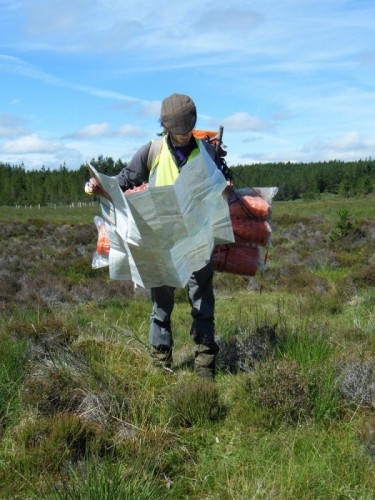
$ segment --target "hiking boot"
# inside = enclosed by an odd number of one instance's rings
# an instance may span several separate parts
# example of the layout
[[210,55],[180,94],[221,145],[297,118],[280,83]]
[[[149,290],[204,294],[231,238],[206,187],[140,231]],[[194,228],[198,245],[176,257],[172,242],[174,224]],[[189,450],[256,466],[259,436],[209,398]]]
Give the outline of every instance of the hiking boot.
[[208,346],[201,344],[197,344],[195,347],[195,365],[194,363],[195,372],[198,376],[204,379],[210,380],[214,380],[216,368],[216,357],[219,349],[216,343]]
[[173,361],[172,352],[172,348],[164,345],[161,345],[156,347],[152,345],[151,349],[150,354],[153,365],[158,367],[162,366],[170,369]]

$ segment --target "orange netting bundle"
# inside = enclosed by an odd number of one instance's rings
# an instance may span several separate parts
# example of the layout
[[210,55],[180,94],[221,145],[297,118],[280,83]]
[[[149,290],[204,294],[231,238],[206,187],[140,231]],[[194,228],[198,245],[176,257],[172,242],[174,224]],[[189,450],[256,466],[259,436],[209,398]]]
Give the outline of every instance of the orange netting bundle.
[[260,267],[264,266],[265,259],[261,259],[261,254],[260,247],[269,247],[271,243],[271,227],[269,221],[271,213],[271,208],[269,202],[255,191],[250,188],[243,189],[234,189],[228,199],[229,209],[235,240],[233,244],[215,246],[212,258],[213,267],[217,271],[243,275],[254,276]]
[[144,183],[139,186],[136,186],[127,190],[124,191],[124,195],[129,195],[133,193],[145,190],[148,186],[150,184],[146,183]]
[[259,268],[260,256],[260,248],[241,244],[229,244],[227,245],[219,245],[215,247],[211,260],[215,270],[219,272],[224,272],[243,275],[254,276]]
[[104,219],[99,216],[95,216],[94,220],[98,233],[98,237],[96,246],[96,250],[93,257],[92,264],[92,268],[96,269],[107,266],[109,262],[109,258],[110,244],[105,223]]
[[107,233],[106,227],[104,221],[98,225],[98,237],[96,251],[99,255],[103,255],[104,256],[109,255],[110,245]]
[[248,218],[240,217],[231,217],[231,220],[235,238],[236,243],[251,243],[255,245],[259,245],[265,247],[269,245],[271,237],[271,229],[270,225],[268,221],[253,220]]
[[265,220],[270,219],[271,207],[267,200],[256,194],[241,194],[240,190],[234,190],[228,201],[231,218],[235,217],[242,218],[251,218]]

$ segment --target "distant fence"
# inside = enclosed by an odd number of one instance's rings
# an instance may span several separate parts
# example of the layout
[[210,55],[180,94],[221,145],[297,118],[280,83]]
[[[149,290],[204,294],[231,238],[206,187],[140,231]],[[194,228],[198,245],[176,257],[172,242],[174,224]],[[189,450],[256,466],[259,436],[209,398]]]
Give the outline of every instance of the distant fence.
[[70,208],[80,208],[94,206],[98,205],[98,201],[90,201],[88,202],[72,202],[66,205],[59,205],[55,204],[47,205],[40,205],[42,204],[34,205],[29,204],[21,205],[15,205],[14,208],[19,209],[24,209],[29,210],[36,209],[51,208],[55,209],[68,206]]

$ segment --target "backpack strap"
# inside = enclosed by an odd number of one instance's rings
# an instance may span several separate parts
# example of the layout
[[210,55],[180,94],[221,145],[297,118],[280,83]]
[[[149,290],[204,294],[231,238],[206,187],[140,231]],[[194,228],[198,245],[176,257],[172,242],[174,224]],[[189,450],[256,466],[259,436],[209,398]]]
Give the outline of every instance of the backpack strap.
[[151,142],[151,144],[147,160],[147,167],[150,172],[152,168],[157,157],[160,153],[162,148],[163,142],[162,138],[159,140],[155,140]]

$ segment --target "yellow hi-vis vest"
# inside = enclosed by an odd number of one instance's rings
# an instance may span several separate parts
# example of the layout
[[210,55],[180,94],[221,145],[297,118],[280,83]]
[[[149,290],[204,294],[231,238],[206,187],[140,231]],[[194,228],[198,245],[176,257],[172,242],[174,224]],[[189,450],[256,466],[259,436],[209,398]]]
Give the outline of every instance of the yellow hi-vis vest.
[[[157,155],[153,164],[150,171],[150,178],[156,176],[153,186],[160,186],[173,185],[179,175],[179,171],[177,166],[174,161],[172,154],[169,150],[166,140],[164,136],[160,153]],[[198,155],[200,154],[201,141],[195,139],[197,143],[198,147],[193,150],[187,158],[187,162],[188,162]]]

